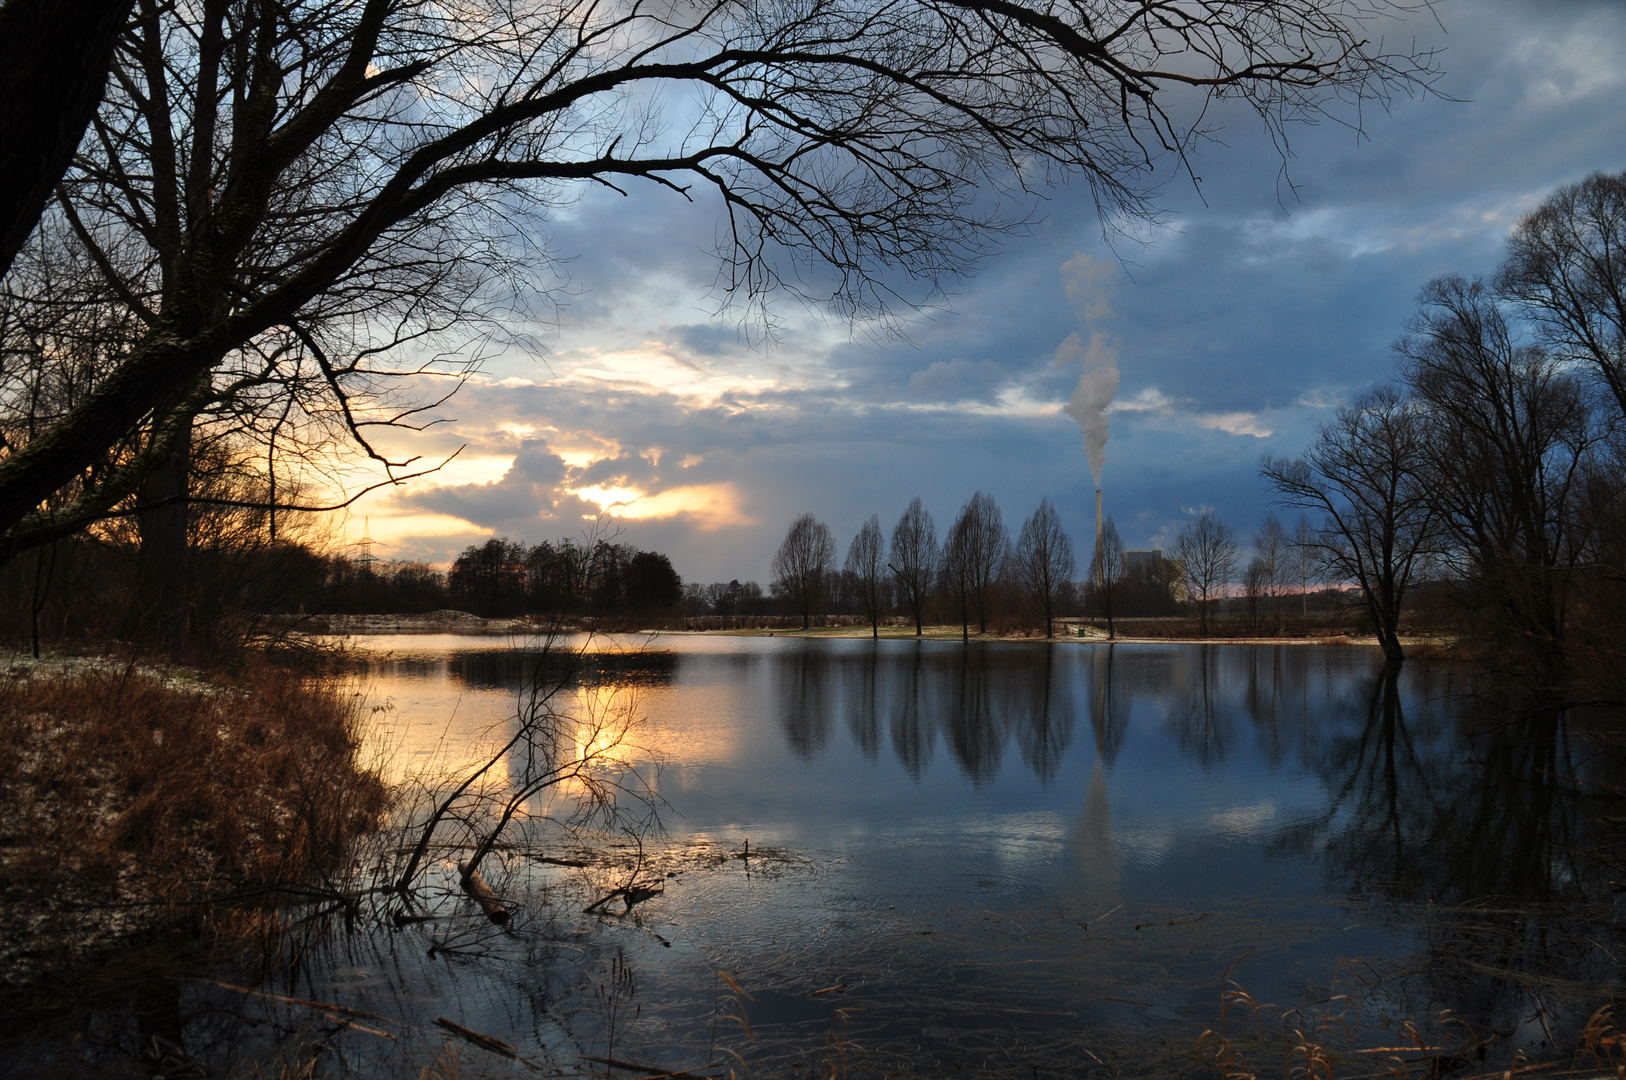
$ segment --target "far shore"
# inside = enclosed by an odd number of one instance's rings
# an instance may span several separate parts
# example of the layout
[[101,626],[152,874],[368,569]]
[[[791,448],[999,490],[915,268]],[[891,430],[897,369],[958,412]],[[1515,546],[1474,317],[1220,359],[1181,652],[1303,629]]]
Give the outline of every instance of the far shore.
[[[1314,635],[1190,636],[1137,636],[1121,633],[1110,637],[1106,631],[1088,627],[1089,633],[1079,635],[1074,626],[1058,627],[1054,637],[1048,638],[1035,632],[973,632],[966,638],[958,625],[946,626],[925,626],[918,637],[923,640],[1025,642],[1050,641],[1083,644],[1185,645],[1194,644],[1344,646],[1380,646],[1376,636],[1332,633]],[[644,632],[688,636],[722,636],[868,639],[874,636],[868,625],[797,629],[666,630]],[[1451,639],[1420,635],[1400,638],[1403,647],[1423,646],[1434,647],[1449,645]],[[908,640],[917,638],[913,628],[882,626],[878,637],[887,640]]]
[[[1329,630],[1311,633],[1187,636],[1133,634],[1133,620],[1125,620],[1129,625],[1113,636],[1090,620],[1057,620],[1055,637],[1048,639],[1033,629],[972,632],[969,641],[1029,642],[1050,640],[1078,644],[1176,645],[1203,644],[1337,646],[1378,646],[1375,636]],[[307,633],[338,636],[399,634],[408,635],[449,634],[476,636],[531,635],[552,631],[583,632],[589,627],[543,624],[524,619],[487,619],[462,611],[443,610],[424,614],[336,615],[313,618],[304,629]],[[868,624],[806,628],[663,629],[630,627],[616,632],[680,636],[713,636],[858,639],[873,637]],[[919,639],[937,641],[961,641],[962,631],[960,625],[925,625]],[[1407,649],[1436,649],[1450,646],[1451,638],[1434,635],[1415,635],[1401,638]],[[909,640],[917,637],[912,625],[882,625],[878,637],[888,640]]]

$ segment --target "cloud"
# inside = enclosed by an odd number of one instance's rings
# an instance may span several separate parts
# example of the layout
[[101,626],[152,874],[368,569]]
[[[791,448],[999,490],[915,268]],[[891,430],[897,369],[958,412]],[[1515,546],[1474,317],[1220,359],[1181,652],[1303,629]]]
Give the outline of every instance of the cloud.
[[946,402],[989,400],[1010,378],[1009,372],[1000,365],[990,360],[971,361],[959,358],[945,361],[935,361],[910,376],[906,385],[909,396],[922,400]]
[[[1362,118],[1362,132],[1333,124],[1295,129],[1285,185],[1281,159],[1242,101],[1216,104],[1225,142],[1204,143],[1195,161],[1202,185],[1169,175],[1161,193],[1168,215],[1108,248],[1086,184],[1055,190],[1036,223],[956,288],[951,305],[911,320],[908,340],[877,338],[791,304],[778,307],[774,333],[712,317],[716,205],[659,192],[588,193],[550,225],[552,248],[574,257],[555,321],[533,332],[551,351],[544,365],[519,352],[498,358],[451,403],[458,424],[426,433],[411,453],[444,454],[466,443],[468,461],[434,482],[368,496],[375,535],[384,514],[425,529],[420,542],[403,533],[395,550],[429,553],[492,531],[533,540],[576,532],[607,496],[628,541],[668,551],[687,579],[764,578],[774,546],[795,514],[812,511],[846,540],[875,511],[889,524],[917,493],[943,524],[975,489],[991,491],[1014,519],[1048,495],[1077,538],[1093,528],[1093,483],[1079,452],[1079,418],[1110,420],[1111,458],[1103,497],[1131,546],[1172,534],[1197,501],[1246,529],[1270,508],[1256,473],[1259,452],[1296,453],[1330,410],[1393,372],[1391,347],[1425,283],[1439,273],[1488,274],[1513,223],[1555,186],[1599,169],[1626,169],[1626,6],[1518,0],[1444,0],[1435,8],[1448,37],[1426,12],[1382,31],[1391,39],[1450,45],[1442,89],[1459,100],[1402,97]],[[1093,348],[1099,372],[1122,367],[1119,387],[1080,387]]]
[[1206,429],[1223,431],[1230,434],[1258,438],[1267,438],[1274,433],[1271,428],[1263,426],[1259,415],[1251,412],[1232,412],[1219,414],[1195,414],[1192,419],[1198,426]]
[[1267,438],[1274,433],[1272,428],[1265,426],[1259,413],[1246,411],[1215,413],[1198,411],[1189,408],[1191,401],[1177,402],[1155,387],[1146,387],[1127,399],[1117,402],[1111,407],[1111,411],[1159,417],[1180,424],[1194,424],[1201,429],[1222,431],[1228,434]]
[[576,489],[573,494],[599,503],[605,513],[613,517],[634,520],[685,518],[703,532],[712,532],[723,528],[753,524],[756,520],[744,511],[742,492],[732,482],[673,487],[650,494],[632,489],[617,489],[613,492],[589,493],[593,489]]

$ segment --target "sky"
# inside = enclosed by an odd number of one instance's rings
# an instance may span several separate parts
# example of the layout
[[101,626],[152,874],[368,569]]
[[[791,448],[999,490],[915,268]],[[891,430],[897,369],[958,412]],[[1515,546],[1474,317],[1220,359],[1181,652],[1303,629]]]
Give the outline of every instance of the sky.
[[1195,161],[1202,183],[1164,173],[1161,222],[1108,242],[1085,184],[1050,190],[1031,229],[1009,238],[939,305],[910,317],[906,339],[879,337],[786,302],[773,341],[714,311],[716,209],[652,189],[589,193],[547,225],[556,310],[528,332],[540,347],[497,351],[442,411],[445,422],[403,444],[429,460],[461,450],[440,473],[362,498],[346,528],[369,531],[377,556],[443,563],[492,534],[532,543],[606,530],[623,542],[667,553],[685,581],[767,580],[773,552],[793,517],[808,511],[833,529],[839,556],[871,513],[888,532],[913,496],[922,497],[941,534],[976,490],[993,494],[1013,535],[1043,497],[1053,500],[1085,564],[1094,527],[1094,485],[1082,427],[1067,410],[1085,370],[1096,373],[1079,396],[1104,401],[1116,366],[1101,473],[1104,504],[1128,547],[1166,546],[1193,515],[1209,508],[1247,537],[1273,507],[1257,472],[1260,455],[1295,455],[1337,407],[1393,375],[1393,345],[1430,278],[1492,274],[1510,228],[1558,185],[1626,168],[1626,2],[1447,0],[1385,34],[1443,48],[1440,95],[1366,108],[1361,132],[1333,123],[1293,131],[1288,172],[1260,126],[1243,113],[1219,113],[1222,129]]

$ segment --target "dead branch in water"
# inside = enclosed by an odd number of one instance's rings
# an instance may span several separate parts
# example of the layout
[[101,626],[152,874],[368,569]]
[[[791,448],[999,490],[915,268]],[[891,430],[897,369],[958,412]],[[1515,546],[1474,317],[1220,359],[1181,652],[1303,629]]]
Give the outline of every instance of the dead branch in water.
[[510,913],[507,908],[486,883],[477,870],[467,864],[463,864],[460,869],[462,887],[476,902],[491,922],[499,926],[508,924]]

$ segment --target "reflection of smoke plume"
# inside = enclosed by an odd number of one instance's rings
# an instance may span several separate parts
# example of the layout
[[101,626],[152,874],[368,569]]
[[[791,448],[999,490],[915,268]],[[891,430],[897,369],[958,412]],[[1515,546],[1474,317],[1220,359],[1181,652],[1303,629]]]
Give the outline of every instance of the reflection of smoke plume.
[[1079,422],[1095,483],[1099,487],[1104,464],[1109,425],[1107,411],[1119,387],[1120,375],[1117,365],[1119,339],[1098,329],[1097,323],[1111,316],[1110,289],[1102,282],[1111,272],[1111,267],[1084,254],[1078,254],[1061,267],[1068,295],[1090,329],[1087,346],[1079,333],[1072,333],[1056,350],[1056,364],[1061,367],[1080,359],[1083,369],[1078,384],[1064,411]]
[[1082,818],[1069,829],[1069,838],[1082,876],[1085,895],[1095,899],[1102,899],[1115,895],[1121,882],[1122,873],[1113,842],[1111,814],[1106,779],[1101,762],[1098,758],[1092,770]]

